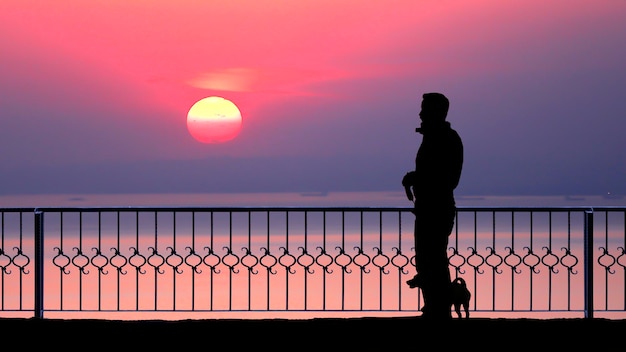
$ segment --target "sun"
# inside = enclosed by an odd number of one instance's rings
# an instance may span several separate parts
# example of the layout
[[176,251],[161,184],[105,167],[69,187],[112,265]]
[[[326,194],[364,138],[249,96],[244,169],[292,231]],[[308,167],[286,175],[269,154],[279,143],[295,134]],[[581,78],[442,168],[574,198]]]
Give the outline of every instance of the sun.
[[187,127],[189,132],[193,138],[202,143],[222,143],[233,139],[239,134],[242,124],[242,118],[241,113],[237,106],[231,101],[221,97],[215,96],[211,96],[200,100],[193,104],[187,115]]

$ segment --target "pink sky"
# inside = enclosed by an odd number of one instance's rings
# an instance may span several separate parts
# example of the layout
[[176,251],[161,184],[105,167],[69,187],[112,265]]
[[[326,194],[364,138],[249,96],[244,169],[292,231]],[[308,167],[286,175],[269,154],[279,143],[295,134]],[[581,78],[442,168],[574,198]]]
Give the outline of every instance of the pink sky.
[[[134,0],[95,2],[62,0],[50,1],[8,0],[0,4],[0,44],[3,48],[0,89],[0,147],[6,152],[0,158],[7,172],[1,181],[10,189],[32,189],[23,173],[64,174],[41,167],[124,169],[128,162],[137,167],[123,172],[144,177],[158,172],[143,164],[177,161],[200,162],[226,157],[235,159],[227,170],[240,170],[253,159],[267,166],[267,186],[259,185],[257,191],[274,190],[271,180],[285,184],[280,175],[299,170],[287,157],[320,167],[344,167],[338,174],[371,175],[360,188],[392,189],[412,163],[419,138],[414,134],[421,93],[441,90],[453,102],[449,119],[462,135],[468,152],[461,191],[468,193],[543,193],[554,191],[576,193],[625,192],[624,127],[626,77],[623,69],[626,3],[617,0],[587,1],[425,1],[403,0],[379,2],[349,1],[138,1]],[[243,126],[238,138],[227,143],[210,145],[195,142],[186,129],[186,112],[198,100],[215,94],[234,101],[242,112]],[[325,184],[293,183],[290,190],[353,190],[349,175],[342,179],[328,175]],[[86,193],[116,188],[105,180],[83,181],[94,176],[73,171]],[[191,184],[195,182],[175,174],[155,185],[154,191],[169,192],[168,182]],[[581,178],[557,189],[565,175],[581,174]],[[65,187],[52,181],[39,191],[48,192]],[[209,165],[200,174],[216,174]],[[216,183],[233,175],[226,171]],[[505,181],[488,178],[500,174]]]

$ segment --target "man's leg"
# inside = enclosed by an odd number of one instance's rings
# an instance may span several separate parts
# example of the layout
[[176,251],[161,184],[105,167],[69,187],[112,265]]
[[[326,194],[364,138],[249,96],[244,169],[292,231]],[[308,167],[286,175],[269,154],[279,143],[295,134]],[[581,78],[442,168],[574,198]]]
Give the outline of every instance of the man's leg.
[[451,277],[447,252],[448,240],[454,225],[456,209],[452,208],[440,212],[433,218],[437,219],[432,232],[434,234],[432,247],[433,253],[431,257],[431,262],[433,274],[433,291],[438,292],[431,300],[435,317],[443,319],[451,319]]
[[423,281],[421,271],[424,270],[424,266],[429,266],[423,263],[430,261],[427,257],[429,253],[428,246],[429,248],[428,237],[428,217],[421,212],[414,210],[415,219],[414,222],[414,239],[415,261],[415,265],[416,273],[413,278],[407,281],[407,283],[411,288],[422,287]]
[[431,305],[434,306],[432,303],[436,301],[436,297],[438,293],[436,290],[436,278],[434,270],[435,249],[436,241],[433,240],[433,231],[432,214],[422,211],[416,212],[415,227],[415,251],[416,255],[415,260],[417,274],[413,279],[408,282],[411,287],[419,287],[421,290],[423,301],[422,316],[427,317],[432,316],[431,311]]
[[446,255],[445,267],[441,262],[433,264],[433,271],[432,275],[433,277],[428,288],[432,293],[428,300],[429,312],[434,319],[451,319],[451,303],[450,280],[450,274],[448,266],[447,257]]
[[450,282],[451,278],[447,253],[448,239],[453,227],[455,211],[444,211],[432,212],[416,217],[416,262],[424,300],[424,316],[436,319],[451,319]]

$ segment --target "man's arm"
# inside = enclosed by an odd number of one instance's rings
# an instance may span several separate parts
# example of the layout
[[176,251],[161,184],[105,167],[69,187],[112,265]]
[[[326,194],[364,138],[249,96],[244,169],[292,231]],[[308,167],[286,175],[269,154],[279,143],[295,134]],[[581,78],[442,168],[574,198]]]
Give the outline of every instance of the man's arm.
[[404,188],[405,192],[406,195],[409,201],[413,201],[414,200],[414,196],[412,191],[412,187],[414,184],[415,171],[411,171],[407,173],[406,173],[402,180],[402,184]]

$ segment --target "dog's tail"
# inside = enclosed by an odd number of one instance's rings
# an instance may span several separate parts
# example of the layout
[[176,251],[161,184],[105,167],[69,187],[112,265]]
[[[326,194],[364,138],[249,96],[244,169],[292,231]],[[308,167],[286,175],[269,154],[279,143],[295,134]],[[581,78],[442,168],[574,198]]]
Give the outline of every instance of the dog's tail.
[[461,277],[459,277],[455,278],[452,282],[453,283],[458,283],[464,286],[466,286],[466,284],[465,280]]

